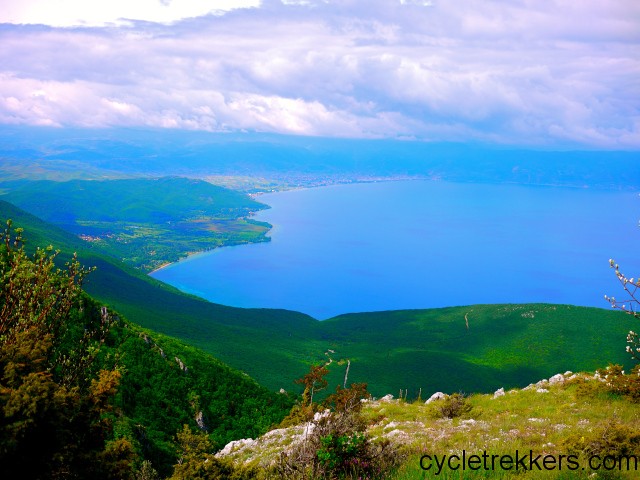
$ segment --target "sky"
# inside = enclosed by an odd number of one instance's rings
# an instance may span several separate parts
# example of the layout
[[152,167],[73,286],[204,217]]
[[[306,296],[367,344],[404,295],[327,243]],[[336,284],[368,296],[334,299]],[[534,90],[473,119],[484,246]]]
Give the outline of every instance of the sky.
[[331,137],[412,139],[531,146],[562,146],[603,149],[640,150],[640,1],[632,0],[221,0],[0,0],[0,125],[45,125],[59,127],[145,127],[230,132],[263,132]]

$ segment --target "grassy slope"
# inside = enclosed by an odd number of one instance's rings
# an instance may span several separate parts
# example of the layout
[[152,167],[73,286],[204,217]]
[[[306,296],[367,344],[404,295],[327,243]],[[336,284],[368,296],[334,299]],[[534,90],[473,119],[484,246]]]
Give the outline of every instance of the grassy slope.
[[[390,393],[398,394],[398,388],[409,389],[409,398],[415,397],[421,387],[423,392],[436,390],[478,392],[492,391],[502,386],[524,386],[534,379],[546,377],[567,370],[593,370],[612,362],[629,362],[624,350],[626,333],[629,329],[629,317],[612,311],[563,305],[526,304],[522,305],[479,305],[438,309],[371,313],[345,315],[323,322],[323,333],[335,340],[335,348],[342,356],[351,358],[350,381],[376,380]],[[373,383],[372,390],[381,393]],[[465,314],[470,328],[466,329]]]
[[[84,263],[99,267],[89,278],[85,290],[142,326],[186,341],[211,353],[224,362],[247,373],[270,389],[293,388],[292,380],[304,374],[309,362],[325,361],[324,351],[335,349],[334,360],[348,358],[352,361],[348,382],[367,381],[374,395],[396,394],[400,388],[409,390],[409,398],[421,388],[425,391],[490,391],[501,386],[508,387],[522,385],[564,370],[591,370],[611,362],[625,362],[625,336],[630,327],[630,318],[622,313],[597,309],[550,305],[493,305],[424,310],[351,314],[320,322],[300,313],[281,310],[243,309],[221,306],[187,295],[124,266],[116,260],[92,251],[83,250],[84,244],[74,236],[40,221],[4,202],[0,202],[0,218],[12,218],[17,225],[25,227],[33,245],[52,244],[67,251],[77,250]],[[333,362],[330,385],[341,384],[345,368]],[[468,314],[469,330],[465,326],[464,314]]]
[[[445,418],[438,411],[442,401],[426,404],[422,401],[410,403],[394,400],[387,402],[376,401],[365,404],[363,414],[369,426],[368,433],[375,441],[388,440],[397,445],[406,454],[401,467],[387,476],[391,479],[406,480],[432,478],[455,479],[576,479],[638,479],[638,471],[627,471],[625,462],[622,471],[591,470],[585,460],[586,450],[599,455],[601,461],[606,454],[619,455],[623,452],[622,443],[628,442],[626,455],[640,455],[638,422],[640,413],[637,404],[627,398],[607,392],[597,380],[593,380],[590,375],[579,375],[564,384],[544,385],[545,392],[538,392],[536,388],[508,391],[505,395],[495,398],[490,394],[475,394],[469,397],[470,412],[461,417],[451,419]],[[272,432],[251,445],[245,445],[227,455],[236,462],[246,462],[264,467],[272,463],[280,453],[291,445],[295,434],[301,434],[300,426]],[[449,469],[447,462],[439,472],[433,458],[448,455],[462,455],[463,450],[467,456],[488,454],[487,471],[482,462],[471,464],[475,470]],[[498,457],[491,467],[491,455],[516,456],[516,450],[520,459],[525,455],[528,459],[515,470],[515,464],[506,462],[503,470]],[[429,472],[420,468],[421,455],[429,455],[433,466]],[[554,470],[545,471],[543,461],[545,455],[552,455],[556,460],[548,460],[547,467]],[[571,460],[578,464],[569,464],[566,456],[570,454],[577,456]],[[455,458],[451,464],[454,469],[461,464]],[[531,458],[538,458],[537,464],[529,464],[531,450]],[[431,462],[426,458],[423,464],[427,468]],[[559,462],[560,455],[564,455],[563,463]]]

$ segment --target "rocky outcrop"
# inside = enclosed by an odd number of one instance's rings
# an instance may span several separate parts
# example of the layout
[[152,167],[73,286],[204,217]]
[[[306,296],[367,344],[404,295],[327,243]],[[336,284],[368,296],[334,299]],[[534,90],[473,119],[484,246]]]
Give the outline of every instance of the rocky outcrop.
[[196,413],[195,420],[198,427],[201,431],[206,431],[208,430],[204,420],[204,415],[202,411],[199,411]]
[[444,392],[436,392],[428,399],[426,400],[425,404],[429,404],[435,401],[442,400],[448,397],[448,395],[443,393]]
[[181,370],[185,373],[188,373],[188,367],[184,364],[180,358],[176,356],[177,357],[174,357],[176,362]]

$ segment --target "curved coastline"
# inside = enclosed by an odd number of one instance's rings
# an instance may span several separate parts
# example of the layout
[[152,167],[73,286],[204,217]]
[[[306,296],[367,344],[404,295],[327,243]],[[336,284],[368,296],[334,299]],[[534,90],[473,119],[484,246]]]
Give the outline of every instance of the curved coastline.
[[[635,223],[631,213],[610,208],[627,202],[632,193],[553,187],[452,183],[443,181],[413,182],[382,182],[376,185],[339,184],[325,190],[313,187],[278,192],[278,201],[271,202],[267,220],[279,231],[278,241],[248,249],[227,249],[188,266],[159,272],[162,280],[175,286],[191,284],[195,290],[212,292],[207,298],[212,302],[246,308],[281,308],[303,312],[321,320],[347,312],[433,308],[466,304],[511,303],[557,303],[601,307],[601,296],[611,290],[607,259],[631,257]],[[616,224],[622,225],[626,235],[603,230],[597,218],[608,217],[616,210]],[[461,287],[460,278],[473,282],[474,288]],[[564,265],[562,274],[556,270],[560,262]]]

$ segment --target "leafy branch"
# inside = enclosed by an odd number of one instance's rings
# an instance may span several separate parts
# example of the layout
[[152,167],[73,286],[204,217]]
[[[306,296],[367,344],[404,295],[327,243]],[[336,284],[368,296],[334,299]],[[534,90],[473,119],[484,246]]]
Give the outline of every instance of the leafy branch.
[[[612,308],[621,310],[628,314],[633,315],[636,319],[640,319],[640,279],[630,278],[621,272],[617,263],[613,259],[609,259],[610,267],[615,269],[615,274],[625,293],[625,299],[619,300],[614,297],[604,296],[605,300],[609,302]],[[627,343],[626,350],[635,360],[640,361],[640,335],[631,329],[627,335]]]

